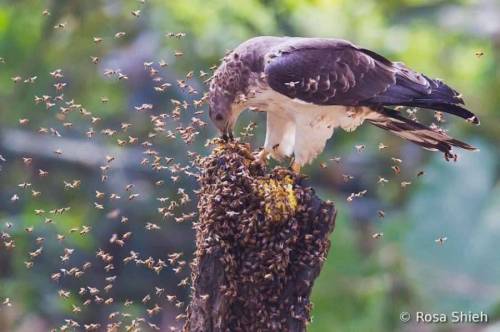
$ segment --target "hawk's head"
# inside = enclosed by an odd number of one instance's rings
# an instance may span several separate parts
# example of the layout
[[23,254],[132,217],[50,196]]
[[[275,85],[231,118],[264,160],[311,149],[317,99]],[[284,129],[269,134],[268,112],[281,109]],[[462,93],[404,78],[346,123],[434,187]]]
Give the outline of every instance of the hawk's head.
[[232,138],[232,133],[236,120],[241,112],[244,108],[244,104],[237,96],[245,94],[248,88],[248,82],[251,70],[248,65],[236,52],[232,52],[227,56],[215,72],[211,82],[208,96],[209,110],[209,116],[213,122],[225,138]]
[[211,87],[209,94],[209,114],[210,118],[215,125],[221,133],[224,139],[232,138],[232,131],[234,126],[235,120],[232,110],[232,106],[234,98],[230,95],[221,89],[216,88],[212,89]]

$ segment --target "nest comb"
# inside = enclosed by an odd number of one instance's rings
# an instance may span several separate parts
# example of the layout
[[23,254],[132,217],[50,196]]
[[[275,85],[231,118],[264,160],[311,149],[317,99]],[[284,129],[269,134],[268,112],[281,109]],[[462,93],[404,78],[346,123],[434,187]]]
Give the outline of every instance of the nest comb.
[[302,177],[284,168],[276,168],[269,172],[255,162],[248,146],[237,142],[218,145],[212,154],[200,161],[200,174],[199,221],[195,224],[197,248],[192,266],[192,298],[184,331],[305,331],[310,318],[311,304],[309,299],[314,280],[318,276],[330,246],[329,236],[334,226],[336,211],[332,203],[321,201],[315,194],[313,189],[305,185]]

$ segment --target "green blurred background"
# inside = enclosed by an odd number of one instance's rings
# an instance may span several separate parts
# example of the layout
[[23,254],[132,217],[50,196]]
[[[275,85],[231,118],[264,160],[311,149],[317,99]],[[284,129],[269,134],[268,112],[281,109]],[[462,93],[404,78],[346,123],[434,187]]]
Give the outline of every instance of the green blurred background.
[[[175,210],[175,217],[196,210],[195,180],[172,167],[157,172],[142,163],[145,148],[138,144],[119,147],[116,140],[136,136],[140,142],[150,140],[161,157],[173,157],[180,167],[190,165],[186,150],[206,155],[205,140],[217,134],[212,126],[201,127],[194,143],[184,144],[176,130],[178,124],[168,118],[166,128],[178,136],[174,139],[161,132],[151,138],[150,115],[172,112],[171,98],[191,104],[180,116],[186,126],[194,115],[208,123],[206,112],[197,116],[192,105],[207,90],[199,71],[209,72],[227,50],[256,35],[278,35],[346,38],[433,77],[441,78],[462,93],[467,104],[482,120],[480,128],[448,116],[445,125],[452,135],[479,146],[480,153],[460,152],[457,163],[444,162],[441,154],[428,152],[365,124],[353,134],[337,131],[318,161],[304,170],[322,198],[335,201],[339,212],[330,255],[315,286],[312,331],[500,331],[500,187],[499,183],[500,27],[500,2],[496,0],[460,1],[418,0],[282,0],[212,1],[122,0],[0,0],[0,156],[0,304],[0,331],[44,331],[63,326],[67,318],[81,323],[99,322],[103,331],[110,312],[128,312],[133,317],[143,316],[163,330],[181,325],[174,317],[183,311],[153,292],[156,286],[188,303],[188,288],[175,286],[190,273],[187,269],[176,275],[169,265],[159,275],[141,266],[118,263],[133,250],[142,258],[167,259],[167,253],[182,251],[188,261],[193,250],[194,236],[191,220],[179,223],[172,218],[165,220],[158,214],[158,197],[179,198],[178,188],[184,188],[192,200]],[[459,311],[486,312],[489,316],[489,324],[434,324],[400,323],[400,312],[444,312]],[[77,112],[61,115],[62,100],[50,108],[34,102],[35,96],[57,96],[53,83],[65,82],[64,99],[79,104],[101,120],[94,123]],[[265,115],[248,113],[239,120],[240,130],[252,120],[258,124],[254,137],[244,138],[256,148],[263,144]],[[88,295],[80,296],[77,291],[84,286],[98,287],[104,300],[112,296],[114,303],[82,305]],[[58,283],[50,280],[51,274],[89,262],[93,265],[81,278],[62,276]],[[173,84],[164,92],[159,91],[144,63],[151,61],[164,81]],[[104,272],[104,264],[94,256],[99,247],[115,257],[115,270]],[[121,247],[109,241],[110,236],[131,231],[134,235]],[[117,156],[104,183],[101,177],[106,155]],[[177,82],[193,69],[195,75],[187,81],[197,92],[188,93]],[[120,195],[122,199],[98,201],[95,190]],[[108,78],[103,74],[108,69],[118,70],[129,79]],[[118,276],[110,293],[104,293],[105,277]],[[149,318],[145,311],[156,303],[164,308],[159,314]],[[350,203],[345,198],[366,188],[367,195]],[[392,157],[401,158],[401,174],[394,175]],[[128,202],[126,184],[133,184],[137,198]],[[133,108],[144,103],[153,104],[153,110],[139,113]],[[81,180],[79,188],[65,188],[64,181]],[[68,262],[61,261],[65,248],[75,249]],[[151,221],[162,229],[148,232],[144,226]],[[64,214],[49,214],[51,209],[72,207]],[[64,78],[54,79],[49,73],[61,68]],[[167,32],[185,32],[185,38],[167,37]],[[120,130],[121,122],[133,123],[127,134]],[[43,245],[43,254],[33,258],[28,254]],[[83,224],[92,227],[89,234],[80,236]],[[72,292],[67,299],[57,295],[60,289]],[[118,131],[110,137],[100,132],[106,128]],[[92,139],[85,137],[90,126],[96,132]],[[39,168],[50,172],[47,177],[39,177]],[[390,181],[383,185],[377,183],[379,175]],[[354,145],[365,145],[364,152],[356,152]],[[123,316],[123,329],[133,318]],[[429,123],[433,118],[420,113],[423,121]],[[93,65],[90,56],[100,57],[100,62]],[[38,134],[40,127],[49,129],[49,134]],[[133,305],[123,307],[126,299],[135,300]],[[390,148],[378,151],[380,141]],[[15,241],[15,248],[7,249],[9,240]],[[345,183],[342,174],[355,176]],[[57,233],[66,236],[63,242],[57,240]],[[45,238],[42,245],[37,244],[37,237]],[[93,37],[101,37],[103,42],[95,43]],[[385,218],[379,218],[379,210],[385,211]],[[152,300],[140,302],[149,293]],[[401,181],[412,182],[402,189]],[[342,158],[339,163],[330,160],[338,156]],[[127,223],[120,222],[122,216],[129,218]],[[162,58],[169,66],[157,64]],[[116,39],[116,32],[127,33]],[[442,245],[435,240],[447,238]],[[162,187],[154,183],[164,179]],[[373,233],[384,233],[375,239]]]

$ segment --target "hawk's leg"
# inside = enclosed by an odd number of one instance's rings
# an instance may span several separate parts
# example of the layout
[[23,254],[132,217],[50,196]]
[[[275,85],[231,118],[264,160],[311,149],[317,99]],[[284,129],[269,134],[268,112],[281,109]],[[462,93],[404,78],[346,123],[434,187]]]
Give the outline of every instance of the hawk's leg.
[[292,171],[298,174],[300,173],[301,169],[301,165],[298,163],[294,161],[291,166]]
[[276,110],[274,111],[268,111],[267,113],[266,136],[263,151],[264,156],[270,155],[270,156],[279,161],[288,156],[292,156],[295,137],[295,125],[294,121],[281,111]]

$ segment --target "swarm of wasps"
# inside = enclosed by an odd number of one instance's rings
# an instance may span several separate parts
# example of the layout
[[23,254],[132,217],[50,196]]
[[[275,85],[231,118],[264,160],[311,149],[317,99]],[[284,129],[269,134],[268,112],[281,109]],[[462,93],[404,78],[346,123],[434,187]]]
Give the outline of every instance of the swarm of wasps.
[[[200,191],[198,205],[200,215],[194,226],[196,233],[196,250],[192,270],[193,290],[186,330],[191,331],[191,323],[197,327],[212,316],[200,317],[210,311],[214,302],[220,303],[220,313],[221,330],[234,331],[287,331],[292,324],[304,324],[310,320],[310,290],[317,275],[325,259],[330,245],[329,235],[333,228],[335,211],[332,203],[319,200],[311,187],[305,186],[302,177],[287,169],[278,167],[268,173],[258,164],[253,163],[254,159],[248,145],[237,141],[226,143],[219,141],[212,154],[200,160]],[[281,210],[269,210],[263,207],[272,203],[274,197],[262,196],[261,191],[265,183],[284,186],[293,203],[293,211],[285,213]],[[217,272],[209,276],[205,273],[208,268]],[[296,322],[287,321],[291,311]],[[206,289],[215,289],[220,291],[213,292]]]
[[[45,258],[48,239],[35,235],[57,224],[57,228],[51,228],[61,252],[56,262],[59,268],[46,277],[57,286],[56,296],[71,305],[70,318],[65,319],[53,331],[119,331],[179,330],[186,315],[185,299],[176,294],[186,293],[190,286],[188,258],[181,252],[168,252],[156,257],[141,254],[140,249],[132,247],[131,239],[135,236],[133,231],[113,232],[107,234],[109,246],[96,248],[94,258],[78,262],[74,257],[77,251],[71,244],[76,237],[98,236],[91,224],[82,224],[68,228],[60,223],[61,216],[71,213],[72,206],[62,206],[48,210],[40,208],[33,209],[33,215],[43,222],[25,226],[24,232],[31,234],[33,241],[25,255],[24,266],[31,270]],[[185,212],[197,193],[184,188],[179,184],[198,179],[197,161],[200,156],[184,147],[192,144],[207,124],[201,117],[207,96],[199,92],[197,76],[207,83],[208,72],[201,71],[198,75],[190,70],[184,77],[167,83],[160,70],[169,65],[162,59],[158,61],[147,61],[137,66],[143,66],[154,85],[154,93],[161,94],[169,92],[169,88],[175,84],[186,100],[171,99],[170,109],[162,114],[156,105],[145,103],[133,106],[133,110],[148,121],[150,130],[145,137],[134,134],[134,123],[123,122],[117,127],[105,127],[100,116],[75,100],[64,95],[68,85],[63,68],[55,69],[49,73],[54,91],[34,96],[34,104],[52,112],[59,123],[52,126],[34,128],[38,135],[49,135],[56,138],[63,138],[68,130],[72,129],[72,134],[85,123],[86,129],[80,131],[85,140],[103,139],[113,142],[120,148],[139,148],[143,156],[137,166],[162,174],[162,179],[153,183],[157,187],[175,186],[176,195],[167,197],[157,197],[157,221],[144,222],[144,232],[159,231],[166,222],[182,223],[191,222],[197,217],[197,211]],[[143,199],[135,183],[130,183],[114,193],[106,183],[112,180],[116,163],[121,163],[119,149],[110,149],[111,153],[105,156],[98,167],[99,185],[93,189],[94,196],[87,197],[90,208],[105,214],[107,219],[124,224],[131,222],[113,203],[133,204]],[[139,299],[118,299],[113,296],[113,291],[120,280],[120,271],[125,266],[133,266],[156,275],[172,273],[178,278],[176,284],[181,290],[154,287]],[[24,200],[43,198],[50,194],[43,191],[43,180],[51,177],[52,169],[32,169],[38,162],[36,156],[22,156],[21,160],[27,172],[34,174],[18,182],[9,204],[22,204]],[[0,230],[0,251],[13,252],[16,248],[16,238],[11,231],[17,228],[14,222],[7,222]],[[59,180],[61,193],[71,195],[75,194],[84,195],[81,189],[89,185],[84,179],[70,178]],[[173,157],[167,156],[158,145],[160,141],[175,142],[183,146],[185,157],[178,162]],[[120,68],[106,68],[100,73],[106,78],[117,82],[129,80],[129,75]],[[111,311],[106,320],[95,322],[85,321],[90,307],[101,312]],[[16,75],[11,78],[13,84],[35,84],[38,76],[23,77]],[[175,313],[175,319],[169,326],[157,324],[162,312]],[[0,297],[0,311],[15,304],[16,299],[12,297]],[[91,36],[88,42],[102,45],[109,41],[103,36]],[[62,145],[51,150],[55,157],[64,158],[66,151]],[[32,125],[29,116],[19,119],[19,124],[25,131]],[[85,277],[93,274],[97,268],[106,277],[100,281]],[[181,39],[187,36],[184,32],[166,33],[167,38]],[[123,248],[128,254],[123,257],[115,257],[113,247]],[[17,162],[0,155],[0,170],[9,162]],[[65,21],[54,26],[54,30],[61,31],[68,27]],[[101,62],[100,57],[89,55],[90,62],[96,65]],[[131,11],[132,17],[139,18],[143,12],[139,9]],[[172,54],[180,61],[184,53],[176,49]],[[126,32],[119,31],[114,34],[115,39],[126,37]],[[101,96],[100,100],[103,104],[111,102],[107,96]],[[49,10],[44,10],[42,16],[50,16]],[[86,284],[87,280],[93,280],[93,284]],[[8,63],[2,57],[0,63]]]

